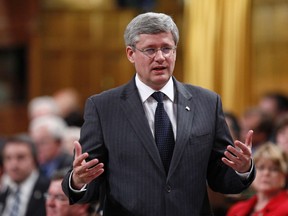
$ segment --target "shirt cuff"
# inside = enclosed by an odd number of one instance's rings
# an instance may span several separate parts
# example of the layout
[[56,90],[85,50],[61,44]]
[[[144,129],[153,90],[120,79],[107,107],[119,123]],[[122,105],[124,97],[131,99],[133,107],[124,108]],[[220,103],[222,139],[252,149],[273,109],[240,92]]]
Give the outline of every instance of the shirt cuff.
[[70,190],[74,192],[75,193],[79,193],[83,192],[87,190],[87,184],[84,185],[80,190],[76,189],[73,188],[71,183],[72,181],[72,179],[73,169],[71,173],[70,172],[69,181],[69,186]]
[[244,173],[240,173],[236,171],[234,172],[236,172],[238,176],[241,176],[239,177],[243,180],[247,180],[250,176],[252,172],[254,165],[254,163],[252,159],[251,160],[252,164],[251,162],[251,167],[249,171]]

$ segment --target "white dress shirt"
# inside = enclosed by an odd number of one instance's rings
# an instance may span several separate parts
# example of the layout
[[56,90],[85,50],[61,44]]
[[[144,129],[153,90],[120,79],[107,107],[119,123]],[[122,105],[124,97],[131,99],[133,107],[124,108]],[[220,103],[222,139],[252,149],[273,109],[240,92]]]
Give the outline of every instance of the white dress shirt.
[[[149,125],[150,129],[154,137],[154,121],[155,113],[157,105],[158,102],[151,96],[155,91],[140,80],[138,75],[136,72],[135,80],[137,88],[138,89],[143,106]],[[167,83],[163,88],[158,91],[160,91],[166,95],[163,100],[165,110],[168,115],[173,128],[174,137],[176,140],[177,126],[177,107],[175,103],[174,105],[174,84],[171,76],[169,80]]]
[[19,212],[18,216],[24,216],[27,210],[28,203],[32,194],[34,186],[39,176],[39,175],[38,171],[33,171],[30,175],[25,181],[18,185],[15,184],[8,176],[8,180],[7,182],[9,187],[12,191],[7,197],[7,199],[4,211],[3,212],[2,216],[8,216],[10,215],[10,211],[14,203],[13,201],[13,197],[14,193],[17,189],[17,187],[20,187],[20,197]]

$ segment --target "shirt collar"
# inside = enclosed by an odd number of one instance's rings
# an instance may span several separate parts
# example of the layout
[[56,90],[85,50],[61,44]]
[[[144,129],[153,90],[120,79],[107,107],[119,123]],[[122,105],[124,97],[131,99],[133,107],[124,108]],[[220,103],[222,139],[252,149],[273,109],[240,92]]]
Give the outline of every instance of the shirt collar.
[[[156,91],[141,81],[137,73],[136,72],[135,81],[136,85],[138,89],[142,103],[143,103]],[[171,76],[169,80],[166,84],[160,91],[164,93],[173,103],[174,101],[174,83],[172,78]]]
[[14,192],[19,188],[22,190],[20,191],[26,190],[32,186],[33,186],[34,182],[36,182],[36,181],[39,176],[39,175],[38,171],[34,170],[24,181],[19,184],[16,184],[9,176],[9,180],[8,184],[10,189]]

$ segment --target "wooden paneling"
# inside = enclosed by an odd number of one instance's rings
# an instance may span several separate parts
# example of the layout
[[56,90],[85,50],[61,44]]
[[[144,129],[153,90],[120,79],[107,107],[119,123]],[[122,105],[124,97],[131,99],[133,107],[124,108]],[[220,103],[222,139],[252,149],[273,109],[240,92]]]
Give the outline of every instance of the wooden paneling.
[[30,97],[43,94],[51,94],[61,88],[69,86],[77,88],[85,98],[92,93],[97,93],[125,82],[134,73],[133,68],[126,58],[123,37],[124,28],[130,20],[135,15],[134,11],[127,10],[119,11],[60,11],[48,10],[42,12],[38,38],[41,39],[35,41],[35,48],[41,57],[39,65],[31,73],[37,76],[31,76],[31,84],[36,86],[30,93]]
[[[123,36],[126,26],[130,21],[139,11],[131,9],[118,9],[112,8],[103,10],[95,9],[77,9],[69,7],[58,7],[57,4],[54,8],[50,6],[42,8],[39,24],[38,31],[33,35],[31,47],[31,56],[35,61],[31,60],[30,81],[30,98],[40,95],[51,94],[57,90],[64,87],[74,87],[78,89],[84,101],[88,96],[122,84],[130,80],[134,72],[134,67],[126,58],[124,41]],[[180,72],[182,58],[180,45],[178,51],[176,70],[175,74],[180,80],[182,72]],[[180,21],[182,16],[179,12],[179,8],[170,7],[170,10],[178,11],[173,16],[181,29]]]
[[288,95],[288,17],[288,0],[254,0],[252,16],[252,31],[253,35],[252,42],[252,74],[251,74],[254,103],[256,104],[262,94],[268,91],[275,91],[282,92]]
[[[10,15],[8,20],[15,20],[19,23],[15,27],[6,29],[4,33],[0,30],[0,46],[2,40],[3,44],[9,45],[7,41],[11,34],[16,37],[28,47],[27,67],[27,77],[28,97],[25,103],[18,105],[11,103],[10,105],[0,106],[0,135],[26,131],[28,126],[27,111],[27,102],[34,97],[42,95],[50,95],[61,88],[68,87],[74,87],[79,91],[83,105],[87,97],[91,95],[113,87],[118,86],[130,80],[134,72],[134,67],[126,58],[123,34],[126,26],[135,15],[139,13],[139,9],[117,8],[114,0],[109,0],[91,1],[85,0],[81,1],[77,0],[32,0],[27,1],[7,0],[0,0],[0,2],[10,3],[9,10]],[[172,15],[179,27],[180,32],[182,27],[182,5],[173,0],[167,0],[159,3],[155,11],[167,12]],[[177,78],[181,80],[182,76],[182,60],[181,45],[180,43],[177,55],[177,61],[175,71]],[[0,15],[7,16],[0,7]],[[18,13],[29,13],[24,16]]]

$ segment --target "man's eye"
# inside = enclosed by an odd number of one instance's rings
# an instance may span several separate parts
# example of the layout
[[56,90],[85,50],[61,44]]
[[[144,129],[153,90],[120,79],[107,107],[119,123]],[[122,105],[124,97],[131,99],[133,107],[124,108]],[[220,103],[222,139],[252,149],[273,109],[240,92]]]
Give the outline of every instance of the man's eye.
[[161,51],[165,54],[167,54],[173,49],[169,47],[164,47],[162,49],[161,47]]
[[155,49],[151,48],[147,49],[145,49],[144,52],[150,55],[154,54],[155,53]]

